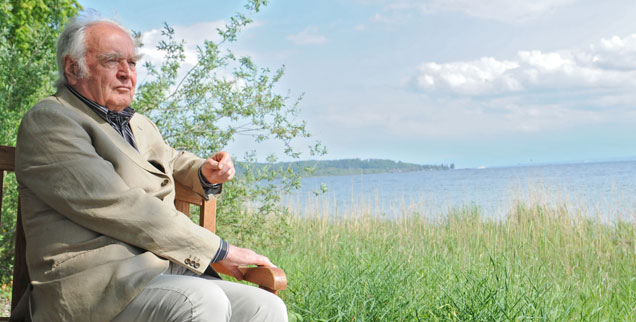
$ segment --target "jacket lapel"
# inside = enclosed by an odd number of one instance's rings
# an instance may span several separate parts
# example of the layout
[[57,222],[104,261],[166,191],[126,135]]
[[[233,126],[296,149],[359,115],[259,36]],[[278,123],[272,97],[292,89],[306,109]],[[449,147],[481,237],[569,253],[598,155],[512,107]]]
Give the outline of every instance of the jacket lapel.
[[[84,103],[67,89],[62,87],[56,94],[57,99],[65,106],[85,115],[96,122],[98,127],[102,130],[104,134],[110,138],[111,142],[125,154],[130,159],[144,169],[154,174],[165,176],[165,173],[161,172],[146,160],[142,156],[145,146],[141,140],[137,140],[139,151],[135,150],[113,127],[100,117]],[[130,122],[133,133],[136,137],[140,137],[143,130],[139,123],[135,121],[136,117],[134,115]]]

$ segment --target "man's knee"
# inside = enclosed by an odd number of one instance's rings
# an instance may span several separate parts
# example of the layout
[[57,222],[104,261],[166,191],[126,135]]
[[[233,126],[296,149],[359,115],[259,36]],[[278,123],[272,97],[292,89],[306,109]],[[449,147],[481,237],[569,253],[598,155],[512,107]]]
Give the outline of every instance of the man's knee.
[[213,283],[209,283],[207,280],[194,277],[167,275],[162,275],[154,279],[118,316],[114,321],[229,321],[232,312],[230,301],[222,289]]
[[285,303],[277,296],[267,292],[268,296],[263,298],[263,301],[260,303],[255,317],[259,317],[254,321],[281,321],[285,322],[288,320],[287,309]]
[[190,296],[190,300],[192,304],[192,321],[229,321],[232,314],[231,302],[230,301],[222,289],[212,283],[205,283],[206,280],[202,279],[198,287],[199,288],[194,296]]
[[232,305],[234,309],[231,321],[235,321],[272,322],[286,322],[288,319],[286,306],[282,300],[277,296],[273,294],[251,286],[246,286],[250,289],[244,293],[246,297],[241,301],[234,301]]

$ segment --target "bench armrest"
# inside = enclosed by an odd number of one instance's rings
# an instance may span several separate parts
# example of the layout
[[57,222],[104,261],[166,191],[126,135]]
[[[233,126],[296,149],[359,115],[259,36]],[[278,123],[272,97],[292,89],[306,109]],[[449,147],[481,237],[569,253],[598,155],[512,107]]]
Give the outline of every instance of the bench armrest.
[[[247,281],[259,285],[258,287],[278,295],[278,291],[286,289],[287,283],[286,275],[282,269],[275,267],[241,267],[239,268],[243,275],[245,281]],[[215,263],[210,265],[219,273],[232,276],[231,272],[227,271],[222,265]]]

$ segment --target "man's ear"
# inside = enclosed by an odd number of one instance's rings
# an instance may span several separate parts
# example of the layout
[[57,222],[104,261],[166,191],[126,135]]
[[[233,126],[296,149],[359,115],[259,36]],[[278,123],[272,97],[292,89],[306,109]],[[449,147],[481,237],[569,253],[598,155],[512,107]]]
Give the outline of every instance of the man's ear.
[[80,77],[80,72],[78,62],[76,61],[72,58],[68,56],[66,58],[65,56],[64,67],[65,75],[68,82],[70,86],[76,85]]

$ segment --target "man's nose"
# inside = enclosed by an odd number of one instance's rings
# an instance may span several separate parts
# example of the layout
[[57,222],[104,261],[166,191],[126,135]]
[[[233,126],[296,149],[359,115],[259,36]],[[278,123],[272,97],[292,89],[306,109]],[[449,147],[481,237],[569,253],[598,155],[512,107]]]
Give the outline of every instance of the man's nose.
[[117,77],[124,80],[130,78],[131,73],[133,72],[132,68],[126,60],[122,60],[119,65],[118,68]]

